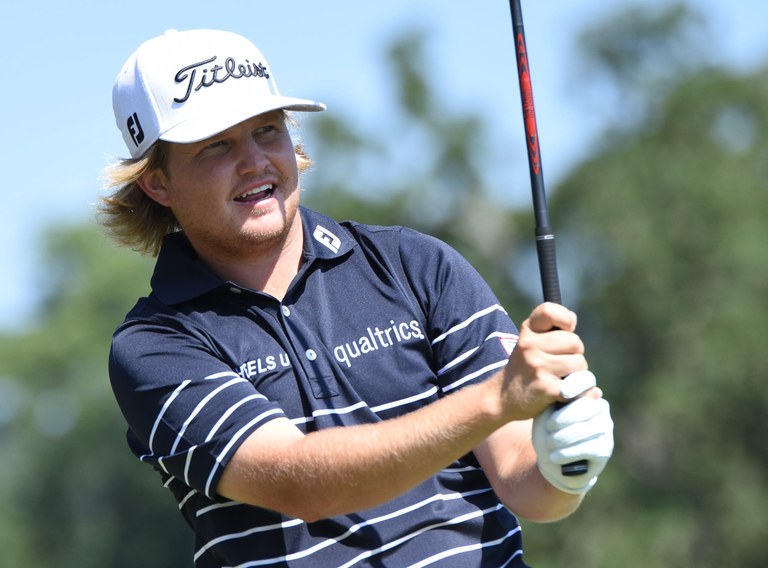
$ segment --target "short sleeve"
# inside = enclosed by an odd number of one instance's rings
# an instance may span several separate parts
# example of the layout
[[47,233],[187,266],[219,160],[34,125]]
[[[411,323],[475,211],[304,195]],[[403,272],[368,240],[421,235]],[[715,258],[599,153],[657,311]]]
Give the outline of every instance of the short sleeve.
[[241,443],[259,426],[284,414],[278,405],[270,401],[217,356],[215,350],[202,333],[173,318],[155,318],[155,321],[127,321],[115,332],[109,359],[110,381],[120,408],[129,426],[129,441],[133,451],[141,461],[147,462],[212,498],[224,467]]
[[473,266],[453,248],[438,239],[405,228],[401,235],[400,251],[403,268],[414,294],[427,318],[429,339],[433,351],[437,375],[443,392],[447,393],[457,388],[485,380],[505,365],[518,337],[518,330],[506,311],[486,282]]

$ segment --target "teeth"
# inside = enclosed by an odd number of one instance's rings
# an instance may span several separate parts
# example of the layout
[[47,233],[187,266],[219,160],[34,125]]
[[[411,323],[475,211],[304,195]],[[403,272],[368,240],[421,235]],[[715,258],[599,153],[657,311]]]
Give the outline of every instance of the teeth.
[[238,196],[238,199],[242,199],[259,193],[271,190],[274,186],[271,184],[266,184],[257,188],[256,188]]

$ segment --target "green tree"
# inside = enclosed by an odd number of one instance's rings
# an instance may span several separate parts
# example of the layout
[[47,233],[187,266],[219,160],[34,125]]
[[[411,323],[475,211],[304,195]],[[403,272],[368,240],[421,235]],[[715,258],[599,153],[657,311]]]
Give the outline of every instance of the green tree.
[[[610,22],[588,37],[598,54],[616,54],[615,39],[644,48],[622,61],[611,56],[605,66],[619,80],[634,70],[653,68],[652,61],[684,61],[680,74],[668,67],[663,96],[648,86],[658,86],[657,74],[649,73],[649,84],[633,74],[637,115],[623,127],[607,133],[600,150],[578,167],[557,190],[551,207],[573,260],[569,276],[580,294],[581,327],[595,370],[612,402],[617,426],[617,452],[599,487],[573,519],[550,527],[531,527],[536,542],[528,545],[544,566],[701,566],[760,567],[768,563],[764,538],[768,531],[767,451],[762,435],[768,395],[761,385],[766,359],[762,344],[768,335],[765,300],[768,289],[768,194],[765,181],[768,173],[768,74],[765,69],[739,76],[706,66],[692,67],[686,56],[655,52],[652,42],[631,39],[634,32],[668,28],[670,13],[686,21],[684,12],[662,12],[659,27],[632,26],[632,21]],[[542,555],[551,541],[559,544]]]
[[138,296],[146,293],[150,264],[136,255],[113,248],[93,226],[52,229],[46,237],[44,294],[35,325],[28,331],[0,336],[0,499],[3,503],[0,515],[0,545],[3,566],[99,567],[190,566],[191,538],[174,508],[174,500],[149,470],[129,454],[125,438],[125,426],[109,387],[106,365],[111,333]]

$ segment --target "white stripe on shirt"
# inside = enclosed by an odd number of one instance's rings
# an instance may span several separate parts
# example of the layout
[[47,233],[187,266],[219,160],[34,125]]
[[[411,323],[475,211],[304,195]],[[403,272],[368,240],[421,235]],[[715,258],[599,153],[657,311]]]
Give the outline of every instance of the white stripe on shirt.
[[507,313],[500,304],[496,304],[477,312],[462,322],[454,326],[432,341],[431,345],[435,345],[443,340],[448,336],[468,326],[474,321],[495,311],[500,311]]

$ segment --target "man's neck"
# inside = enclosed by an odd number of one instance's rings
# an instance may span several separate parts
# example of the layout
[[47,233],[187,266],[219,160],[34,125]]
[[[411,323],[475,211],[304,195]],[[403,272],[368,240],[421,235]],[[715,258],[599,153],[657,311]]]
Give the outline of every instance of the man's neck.
[[292,227],[285,239],[271,247],[254,247],[253,252],[247,255],[230,256],[219,254],[206,254],[198,251],[202,260],[208,265],[210,269],[222,278],[244,287],[264,292],[280,300],[284,297],[301,264],[303,253],[303,231],[300,217],[298,214]]

